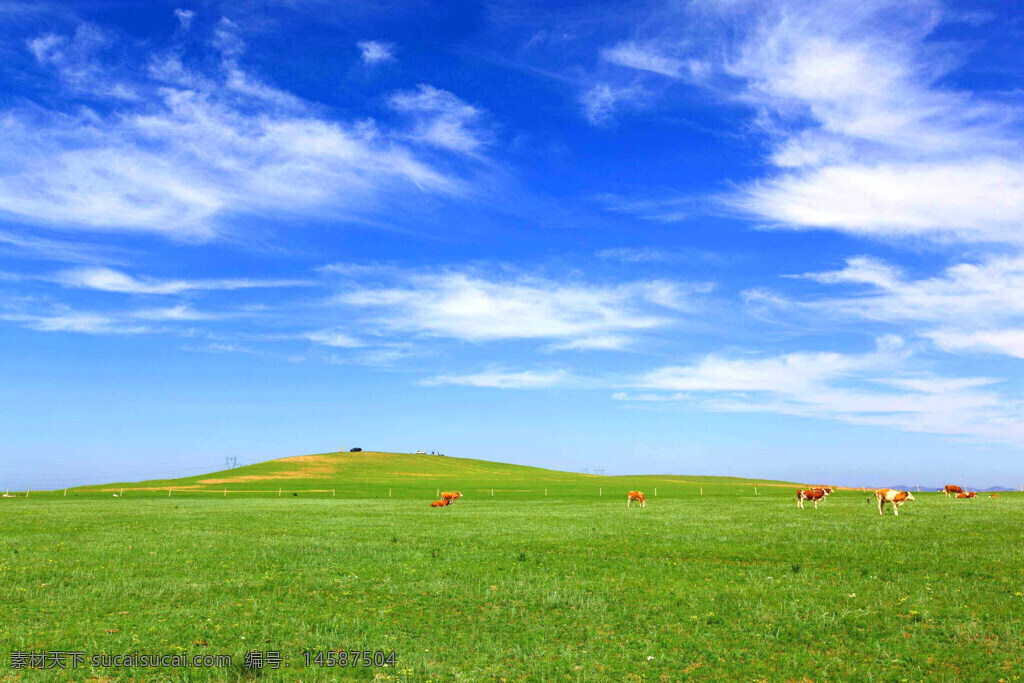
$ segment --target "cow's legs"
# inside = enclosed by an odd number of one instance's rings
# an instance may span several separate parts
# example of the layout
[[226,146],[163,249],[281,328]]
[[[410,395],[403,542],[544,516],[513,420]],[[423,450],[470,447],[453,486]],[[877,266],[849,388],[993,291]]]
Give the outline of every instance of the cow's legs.
[[818,499],[814,499],[814,509],[817,509],[818,503]]
[[899,512],[898,511],[900,503],[896,501],[893,501],[893,503],[894,515],[898,516]]
[[797,504],[798,506],[801,510],[804,509],[803,505],[803,501],[802,497],[798,497],[798,501]]
[[884,500],[882,496],[877,496],[878,505],[879,513],[880,515],[884,515],[883,507],[884,505]]

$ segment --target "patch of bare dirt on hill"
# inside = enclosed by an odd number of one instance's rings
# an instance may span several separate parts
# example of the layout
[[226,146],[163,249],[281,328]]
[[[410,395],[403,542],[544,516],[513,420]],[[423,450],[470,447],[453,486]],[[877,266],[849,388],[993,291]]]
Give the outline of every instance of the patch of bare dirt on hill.
[[274,461],[296,465],[300,465],[301,469],[284,470],[263,475],[239,475],[232,477],[210,478],[198,480],[197,484],[225,484],[258,481],[295,479],[300,478],[319,478],[328,477],[336,473],[342,464],[338,456],[330,455],[308,455],[284,458]]

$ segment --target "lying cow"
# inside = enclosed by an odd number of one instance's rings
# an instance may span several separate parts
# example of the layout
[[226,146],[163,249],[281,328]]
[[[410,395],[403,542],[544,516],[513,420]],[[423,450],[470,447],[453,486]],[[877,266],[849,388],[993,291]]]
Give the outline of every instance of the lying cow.
[[999,495],[998,493],[994,493],[990,495],[989,498],[995,498],[999,497]]
[[639,491],[629,491],[627,495],[627,507],[631,507],[630,506],[632,502],[638,502],[640,507],[644,507],[646,506],[644,494]]
[[441,499],[448,501],[451,503],[460,498],[464,495],[460,492],[441,492]]
[[885,488],[876,491],[875,496],[877,500],[880,515],[884,515],[883,505],[888,502],[892,504],[894,511],[894,515],[898,516],[898,512],[899,506],[906,502],[915,500],[914,496],[909,492]]
[[812,488],[810,489],[798,489],[796,496],[797,500],[797,505],[800,509],[804,509],[803,501],[808,500],[813,502],[815,509],[817,509],[818,501],[823,499],[828,495],[823,488]]
[[963,491],[956,494],[954,498],[961,499],[971,499],[977,497],[977,492],[971,492]]
[[963,490],[960,486],[954,485],[947,485],[940,491],[944,493],[947,498],[952,494],[959,494],[963,492]]
[[435,500],[429,505],[436,508],[449,506],[451,504],[451,500]]

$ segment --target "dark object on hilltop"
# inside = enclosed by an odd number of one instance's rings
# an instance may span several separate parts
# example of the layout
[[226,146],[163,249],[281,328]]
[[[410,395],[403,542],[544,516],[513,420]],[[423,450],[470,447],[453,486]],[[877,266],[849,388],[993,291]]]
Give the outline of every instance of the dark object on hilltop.
[[361,452],[362,450],[362,448],[356,447],[350,449],[350,452]]

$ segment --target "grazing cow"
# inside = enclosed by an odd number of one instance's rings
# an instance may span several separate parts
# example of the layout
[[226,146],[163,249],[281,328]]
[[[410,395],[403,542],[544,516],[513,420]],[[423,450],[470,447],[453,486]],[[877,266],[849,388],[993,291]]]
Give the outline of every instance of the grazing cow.
[[449,503],[453,502],[464,495],[460,492],[441,492],[441,496],[442,500],[450,501]]
[[942,491],[948,498],[952,494],[958,494],[963,492],[963,490],[960,486],[954,485],[946,485]]
[[883,507],[886,502],[892,503],[894,515],[898,516],[898,512],[899,506],[906,502],[915,500],[914,496],[910,492],[884,488],[876,491],[875,496],[877,500],[880,515],[884,515]]
[[435,500],[429,505],[436,508],[449,506],[452,502],[449,500]]
[[644,507],[646,506],[644,494],[639,491],[629,491],[627,495],[627,507],[631,507],[630,506],[632,502],[638,502],[640,507]]
[[800,509],[804,509],[803,501],[808,500],[813,501],[815,509],[817,509],[818,500],[823,500],[828,494],[822,488],[812,488],[810,489],[799,489],[796,495],[797,501],[797,505]]

